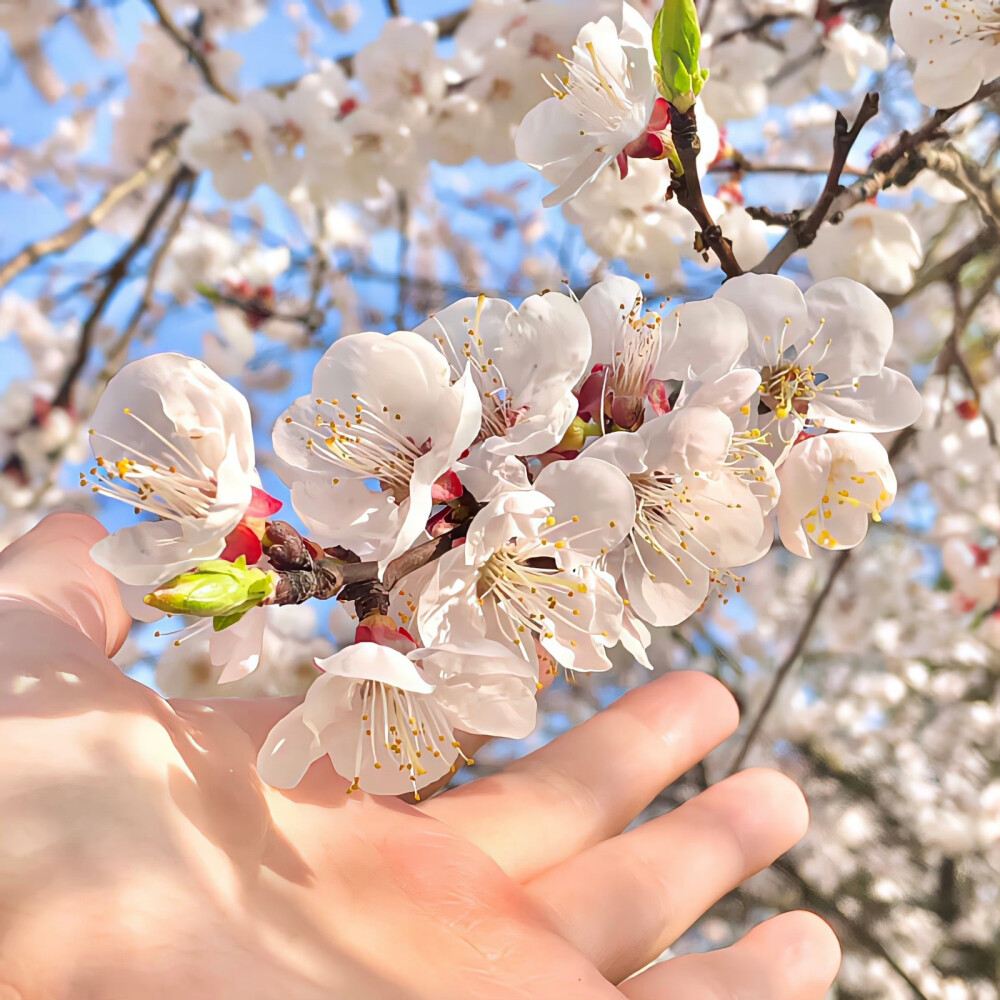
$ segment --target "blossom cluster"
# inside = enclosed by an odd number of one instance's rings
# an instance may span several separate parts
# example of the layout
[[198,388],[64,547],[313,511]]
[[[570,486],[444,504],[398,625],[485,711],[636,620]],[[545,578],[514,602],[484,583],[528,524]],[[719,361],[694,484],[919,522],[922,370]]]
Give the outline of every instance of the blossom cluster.
[[[117,663],[170,697],[306,696],[266,744],[261,775],[290,786],[316,758],[328,755],[350,789],[428,792],[489,735],[511,736],[475,751],[480,774],[560,733],[657,668],[709,671],[735,692],[745,720],[733,741],[656,800],[666,810],[746,762],[781,767],[805,789],[814,830],[778,871],[722,902],[675,951],[725,944],[796,893],[811,908],[865,930],[848,938],[841,991],[853,997],[997,1000],[1000,721],[1000,369],[997,248],[997,11],[979,0],[714,0],[698,7],[701,41],[690,106],[668,87],[654,41],[661,0],[473,0],[429,21],[428,4],[348,0],[269,4],[264,0],[35,0],[0,4],[10,116],[0,133],[0,189],[11,210],[0,267],[0,546],[67,505],[103,516],[116,531],[94,554],[116,574],[138,625]],[[836,174],[830,156],[862,106],[862,91],[877,91],[882,102]],[[678,150],[696,123],[698,154],[685,179]],[[835,200],[814,231],[807,223],[828,189]]]
[[[725,284],[712,299],[685,303],[666,315],[646,307],[639,285],[625,277],[607,278],[577,300],[558,291],[529,297],[519,306],[488,296],[458,300],[410,331],[358,334],[338,339],[316,364],[310,394],[295,401],[274,425],[274,448],[313,554],[325,565],[371,564],[368,593],[343,589],[359,620],[354,643],[315,662],[320,672],[300,706],[275,727],[259,758],[260,773],[274,785],[294,786],[312,761],[325,754],[353,787],[386,794],[421,787],[449,772],[461,751],[456,731],[523,738],[534,724],[536,690],[554,670],[605,671],[618,643],[646,665],[651,626],[675,625],[742,585],[739,569],[763,557],[778,537],[796,556],[856,546],[894,498],[897,483],[878,434],[909,425],[920,414],[920,396],[907,377],[883,365],[894,332],[890,312],[870,290],[848,279],[831,279],[803,292],[782,276],[746,275]],[[112,380],[94,415],[91,437],[96,463],[81,483],[153,517],[120,529],[94,547],[93,556],[153,608],[213,618],[223,682],[246,675],[258,662],[266,603],[299,601],[303,593],[280,584],[285,554],[271,518],[281,505],[260,488],[246,400],[199,361],[164,353],[131,363]]]

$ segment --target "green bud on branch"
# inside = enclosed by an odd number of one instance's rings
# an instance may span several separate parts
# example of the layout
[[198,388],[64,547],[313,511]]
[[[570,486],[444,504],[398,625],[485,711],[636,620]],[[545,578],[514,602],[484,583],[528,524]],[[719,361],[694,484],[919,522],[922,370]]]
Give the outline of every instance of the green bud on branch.
[[168,613],[214,618],[217,631],[235,623],[249,610],[263,603],[274,591],[277,574],[246,566],[246,557],[240,556],[235,562],[212,560],[199,565],[195,570],[179,575],[143,598],[146,604]]
[[659,90],[662,96],[683,113],[692,107],[708,76],[708,70],[700,69],[699,62],[701,39],[700,26],[694,0],[667,0],[653,21],[652,42]]

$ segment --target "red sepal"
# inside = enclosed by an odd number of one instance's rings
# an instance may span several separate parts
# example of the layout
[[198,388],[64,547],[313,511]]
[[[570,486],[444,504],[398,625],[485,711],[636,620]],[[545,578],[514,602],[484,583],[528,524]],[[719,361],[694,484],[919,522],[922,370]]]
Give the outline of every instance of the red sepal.
[[260,538],[247,524],[240,522],[226,537],[226,545],[219,558],[226,561],[234,562],[241,556],[245,556],[247,565],[252,566],[258,562],[262,555],[262,546]]

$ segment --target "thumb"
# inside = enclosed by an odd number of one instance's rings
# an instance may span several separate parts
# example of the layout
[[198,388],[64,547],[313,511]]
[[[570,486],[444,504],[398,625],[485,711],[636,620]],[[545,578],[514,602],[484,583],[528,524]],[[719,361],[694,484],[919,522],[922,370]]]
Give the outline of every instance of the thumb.
[[0,551],[0,604],[9,599],[31,605],[77,628],[110,657],[116,653],[128,635],[131,620],[122,605],[117,584],[112,575],[92,561],[89,549],[108,533],[94,518],[79,513],[55,513],[47,516],[29,532]]

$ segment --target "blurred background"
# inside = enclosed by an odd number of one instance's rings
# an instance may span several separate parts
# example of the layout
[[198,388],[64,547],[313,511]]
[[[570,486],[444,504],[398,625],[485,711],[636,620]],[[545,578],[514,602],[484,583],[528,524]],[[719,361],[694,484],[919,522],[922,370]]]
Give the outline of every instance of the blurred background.
[[[201,357],[250,398],[264,487],[288,500],[271,468],[270,425],[291,398],[306,391],[315,361],[335,338],[357,331],[410,328],[445,303],[479,291],[518,300],[545,287],[583,291],[607,272],[633,274],[662,313],[717,289],[724,277],[714,257],[693,251],[693,222],[666,195],[665,164],[639,160],[623,182],[614,169],[560,210],[540,207],[549,185],[513,157],[512,129],[548,91],[541,78],[585,23],[615,5],[597,0],[362,0],[0,0],[0,528],[1,547],[53,509],[85,509],[113,528],[125,513],[76,485],[88,456],[86,420],[105,383],[130,359],[169,349]],[[911,375],[925,397],[919,425],[887,439],[901,487],[896,503],[858,549],[797,560],[779,547],[745,571],[745,583],[677,628],[658,633],[649,654],[657,672],[686,668],[713,673],[735,692],[744,713],[740,733],[652,804],[662,813],[741,765],[775,765],[803,784],[813,811],[812,831],[800,847],[718,904],[673,952],[722,946],[776,910],[805,905],[834,922],[847,953],[837,997],[996,1000],[1000,978],[1000,466],[996,442],[1000,409],[1000,200],[995,181],[1000,135],[996,97],[961,110],[929,144],[923,165],[854,209],[782,270],[802,285],[839,273],[867,283],[894,309],[897,334],[887,363]],[[745,268],[757,263],[782,232],[782,214],[813,204],[825,182],[837,109],[852,119],[866,90],[878,90],[882,108],[852,152],[843,182],[863,177],[884,143],[932,114],[915,99],[906,59],[890,38],[884,0],[704,0],[701,12],[709,77],[700,114],[708,201]],[[244,680],[219,688],[205,647],[173,644],[139,625],[119,658],[121,668],[169,695],[242,697],[302,692],[316,674],[311,664],[354,630],[342,611],[318,604],[272,610],[260,668]],[[252,152],[243,159],[251,196],[239,198],[214,146],[196,164],[182,155],[183,135],[213,93],[257,100],[280,135],[271,170]],[[541,696],[542,722],[530,740],[489,746],[467,778],[531,750],[651,676],[623,658],[609,674],[562,678]],[[302,94],[312,89],[350,135],[350,153],[323,157]],[[419,35],[397,31],[401,17],[432,24]],[[660,4],[633,2],[650,20]]]

